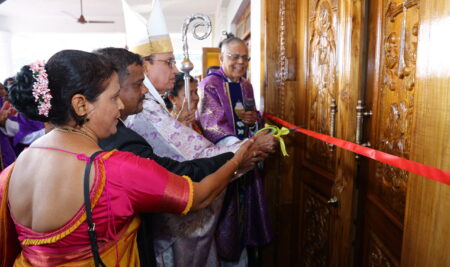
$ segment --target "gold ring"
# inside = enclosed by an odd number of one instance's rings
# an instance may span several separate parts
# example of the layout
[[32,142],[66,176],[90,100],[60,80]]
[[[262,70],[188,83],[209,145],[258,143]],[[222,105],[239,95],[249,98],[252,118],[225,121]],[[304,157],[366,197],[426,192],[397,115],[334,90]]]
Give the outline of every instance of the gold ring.
[[256,152],[253,152],[253,157],[256,157]]

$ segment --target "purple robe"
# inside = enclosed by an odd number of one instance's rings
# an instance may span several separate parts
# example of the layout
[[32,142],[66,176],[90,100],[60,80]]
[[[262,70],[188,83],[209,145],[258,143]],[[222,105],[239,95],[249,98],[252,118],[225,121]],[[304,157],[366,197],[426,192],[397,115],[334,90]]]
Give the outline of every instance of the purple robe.
[[[244,183],[242,178],[230,184],[225,198],[219,223],[216,233],[216,241],[218,254],[222,259],[230,261],[238,261],[242,250],[246,246],[261,246],[270,242],[273,234],[269,222],[266,201],[264,195],[262,177],[257,169],[252,173],[248,173]],[[200,99],[199,108],[197,114],[197,120],[202,129],[204,136],[212,142],[216,143],[229,136],[237,136],[235,128],[234,119],[227,83],[228,80],[221,68],[209,75],[199,83],[199,93]],[[250,99],[254,99],[252,85],[246,80],[241,78],[240,82],[243,100]],[[239,204],[238,196],[243,200]],[[243,208],[244,212],[240,212]]]
[[[205,137],[212,142],[216,143],[228,136],[237,136],[235,129],[232,109],[227,84],[227,79],[222,69],[216,71],[211,73],[204,79],[200,82],[198,90],[200,99],[199,106],[197,113],[197,120],[202,130]],[[251,83],[245,79],[241,79],[240,82],[244,101],[247,99],[254,99],[253,89]],[[258,116],[260,118],[259,113]]]
[[35,132],[39,131],[44,128],[44,124],[42,122],[31,120],[27,118],[23,115],[19,112],[17,116],[11,116],[10,119],[17,122],[19,126],[19,131],[14,135],[13,140],[13,146],[16,156],[20,156],[19,155],[25,148],[29,146],[29,144],[22,143],[23,139],[28,135]]
[[13,137],[14,143],[13,141],[14,146],[17,146],[23,139],[27,135],[40,130],[44,128],[44,124],[41,122],[28,119],[23,115],[19,113],[17,117],[17,121],[19,125],[19,132]]
[[[16,157],[16,155],[11,145],[11,141],[9,137],[0,132],[0,143],[1,147],[0,148],[1,152],[0,165],[0,170],[7,167],[8,166],[15,161]],[[0,107],[2,107],[4,103],[3,99],[0,96]]]

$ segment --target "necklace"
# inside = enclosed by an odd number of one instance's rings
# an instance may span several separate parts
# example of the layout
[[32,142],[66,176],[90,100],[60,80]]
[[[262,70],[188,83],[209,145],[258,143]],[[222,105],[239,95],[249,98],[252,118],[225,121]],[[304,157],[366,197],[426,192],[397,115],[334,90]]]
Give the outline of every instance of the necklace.
[[98,143],[93,137],[89,135],[85,132],[81,130],[77,129],[69,128],[65,128],[57,127],[54,129],[62,132],[78,134],[86,137],[91,141],[97,145],[98,145]]

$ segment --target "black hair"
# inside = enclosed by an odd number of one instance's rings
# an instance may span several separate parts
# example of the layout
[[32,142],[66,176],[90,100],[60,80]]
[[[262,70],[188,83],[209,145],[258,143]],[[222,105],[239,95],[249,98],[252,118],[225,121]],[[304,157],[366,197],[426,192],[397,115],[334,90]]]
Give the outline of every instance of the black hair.
[[143,65],[143,60],[139,55],[122,48],[106,47],[108,48],[103,48],[93,51],[93,53],[99,55],[103,56],[113,63],[116,68],[117,68],[120,82],[122,84],[127,74],[127,70],[128,66],[135,64],[141,66]]
[[223,44],[224,41],[228,39],[235,38],[235,35],[233,33],[224,31],[223,30],[222,35],[225,35],[225,39],[220,42],[218,46],[220,48],[222,48]]
[[[173,104],[171,102],[169,98],[169,95],[178,96],[179,91],[182,89],[184,89],[184,73],[181,72],[177,74],[175,78],[174,87],[170,90],[165,93],[163,97],[166,106],[169,110],[173,108]],[[189,81],[190,83],[197,82],[197,81],[198,80],[191,76],[189,76]]]
[[10,78],[6,78],[3,83],[4,87],[6,91],[9,91],[9,87],[11,86],[14,81],[14,77],[8,77]]
[[75,50],[64,50],[57,53],[50,58],[45,67],[49,82],[48,87],[52,96],[51,102],[51,107],[48,118],[39,114],[36,102],[32,94],[32,90],[35,80],[28,64],[23,66],[20,72],[15,76],[14,81],[9,90],[9,98],[13,106],[20,112],[30,119],[45,122],[50,122],[55,125],[60,125],[69,122],[71,118],[78,125],[82,125],[85,121],[85,116],[78,116],[75,112],[71,103],[72,97],[76,94],[83,94],[89,102],[94,102],[97,98],[107,87],[107,82],[116,71],[113,65],[103,57],[92,53]]

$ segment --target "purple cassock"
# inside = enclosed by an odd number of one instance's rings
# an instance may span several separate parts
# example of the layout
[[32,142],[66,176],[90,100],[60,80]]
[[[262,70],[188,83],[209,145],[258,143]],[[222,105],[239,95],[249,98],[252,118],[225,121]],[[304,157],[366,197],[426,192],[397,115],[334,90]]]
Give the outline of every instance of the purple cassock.
[[[12,147],[11,142],[11,138],[5,135],[0,131],[0,146],[1,144],[0,150],[1,148],[0,169],[1,169],[5,168],[15,161],[16,157],[16,155]],[[0,96],[0,107],[2,107],[4,103],[3,99]]]
[[24,138],[28,135],[44,128],[44,124],[42,122],[31,120],[27,118],[23,115],[20,112],[13,120],[17,121],[19,125],[19,130],[14,136],[13,141],[14,149],[17,155],[19,155],[22,150],[30,144],[25,144],[21,143]]
[[[218,253],[223,260],[232,261],[238,261],[242,250],[246,246],[260,246],[268,244],[271,240],[273,234],[269,222],[266,202],[263,189],[263,181],[258,168],[232,183],[228,187],[216,232],[216,241]],[[215,144],[227,137],[233,136],[240,139],[244,137],[240,128],[243,124],[237,115],[237,107],[254,99],[252,86],[247,80],[242,79],[237,83],[230,82],[225,75],[223,68],[211,73],[199,83],[199,91],[200,101],[197,113],[197,120],[202,129],[204,136]]]

